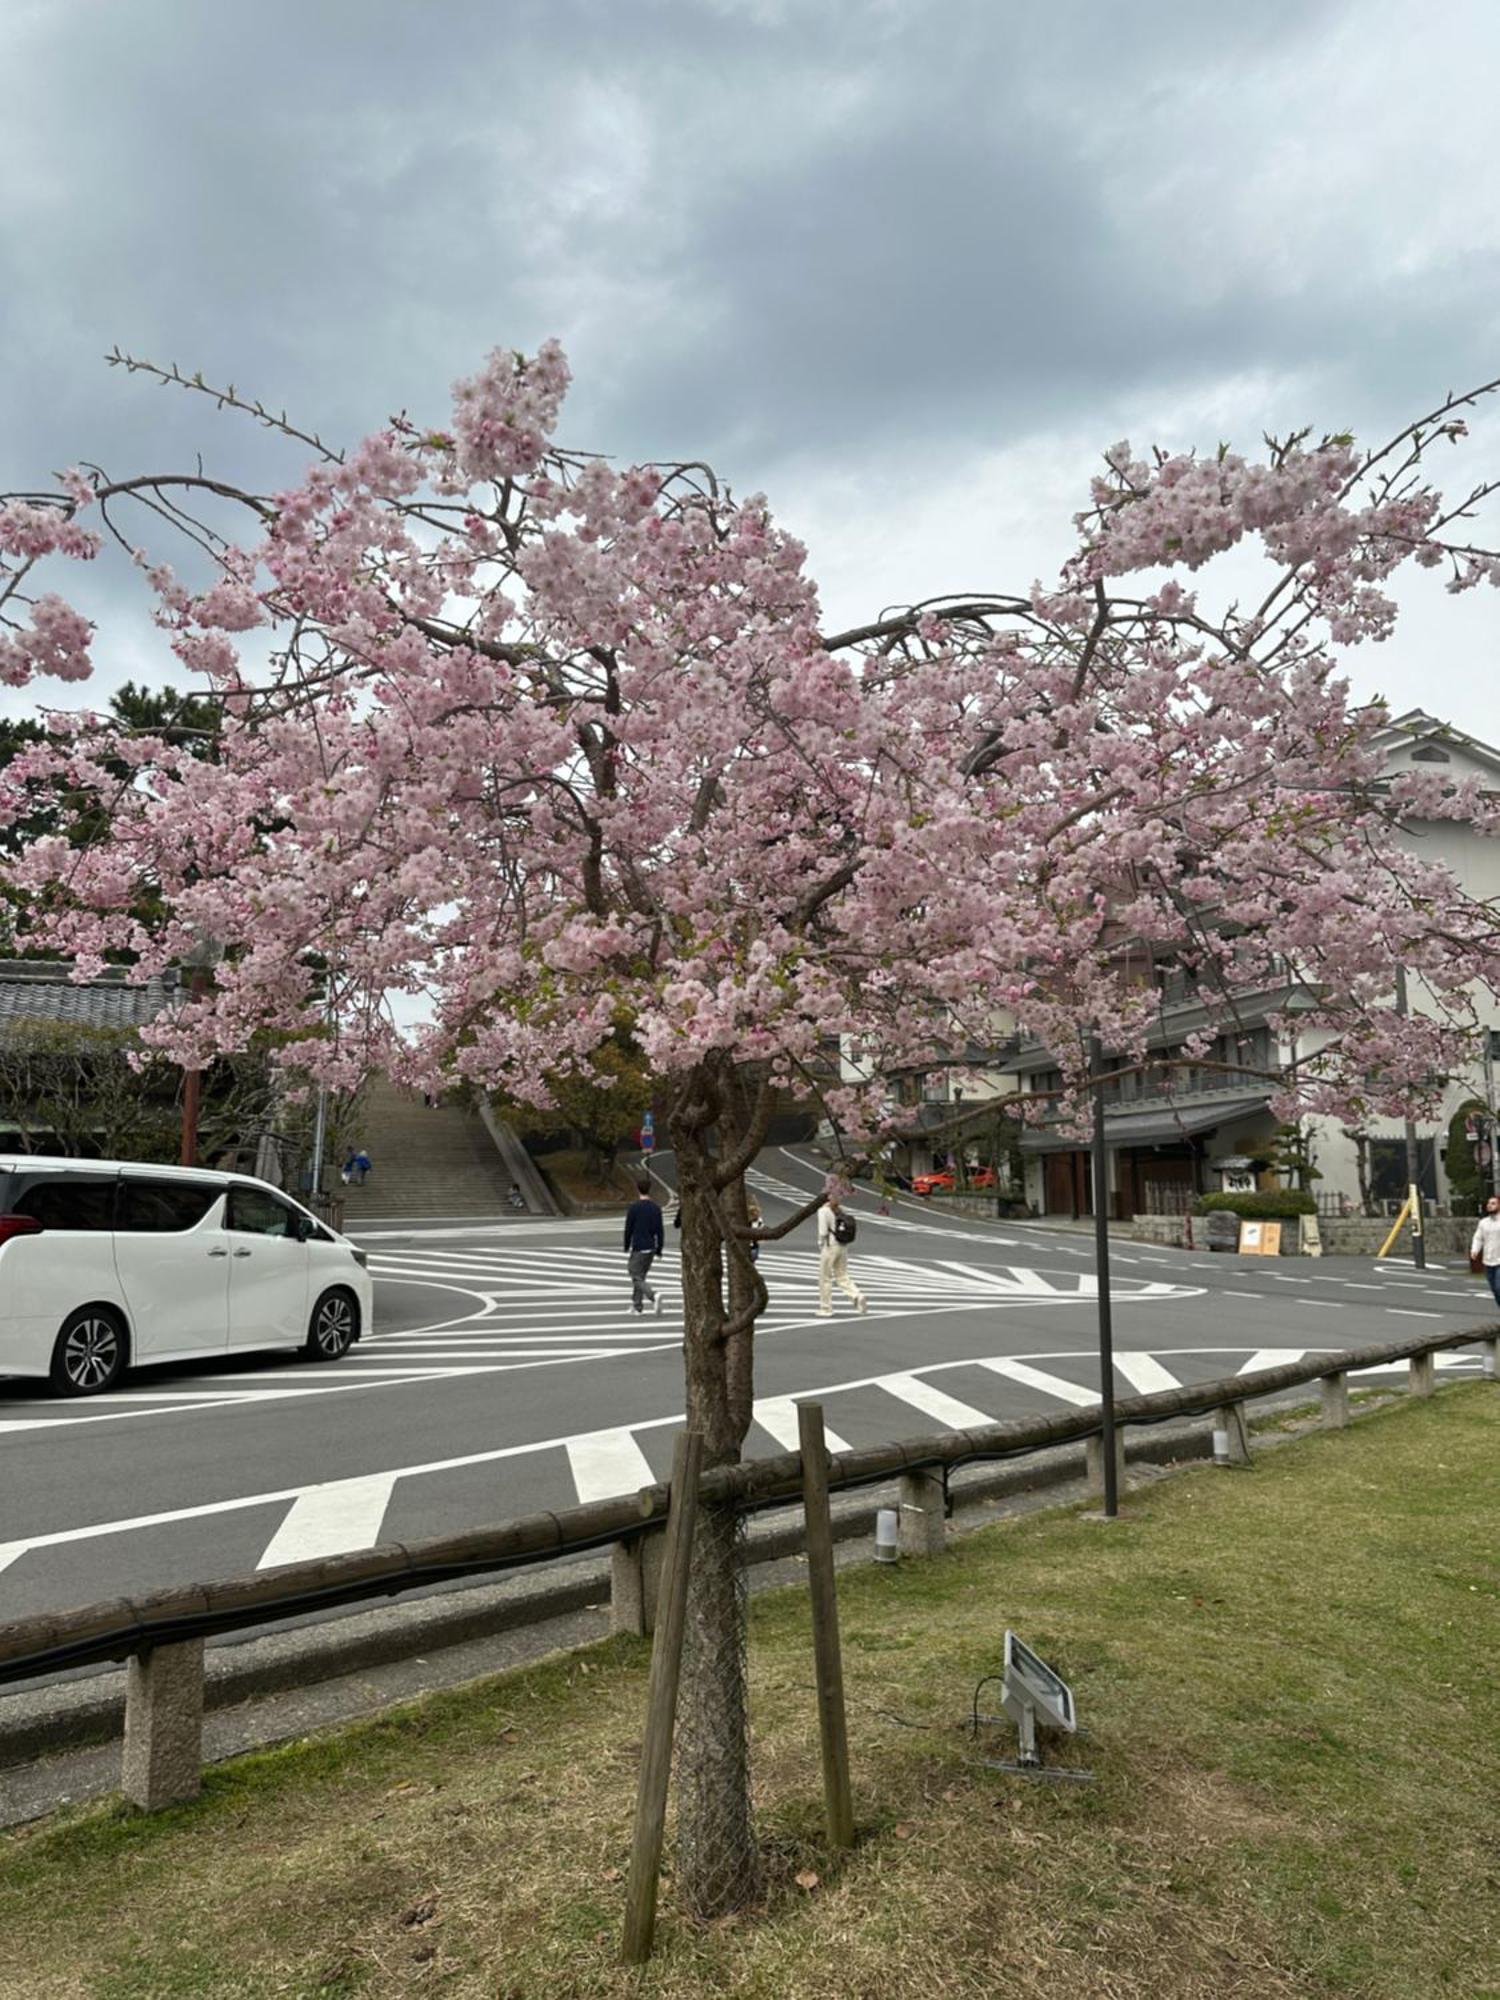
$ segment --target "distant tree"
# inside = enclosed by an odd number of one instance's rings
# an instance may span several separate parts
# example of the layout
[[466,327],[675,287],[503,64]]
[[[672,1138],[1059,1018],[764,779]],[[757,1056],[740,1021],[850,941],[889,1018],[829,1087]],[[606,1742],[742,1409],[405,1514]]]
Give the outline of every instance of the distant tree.
[[[135,1029],[94,1027],[44,1016],[7,1019],[0,1041],[0,1126],[19,1150],[91,1157],[172,1162],[180,1155],[182,1074],[177,1065],[143,1046]],[[252,1165],[259,1137],[277,1121],[276,1086],[264,1053],[247,1052],[214,1061],[205,1069],[199,1115],[199,1152],[204,1164]]]
[[621,1145],[633,1141],[652,1102],[654,1084],[643,1058],[625,1033],[620,1032],[600,1046],[586,1070],[550,1076],[547,1081],[551,1108],[543,1109],[513,1098],[504,1099],[504,1116],[522,1132],[530,1134],[554,1130],[560,1122],[566,1123],[592,1153],[601,1179],[610,1180]]
[[1471,1119],[1479,1121],[1481,1130],[1485,1130],[1489,1117],[1488,1109],[1480,1099],[1472,1098],[1459,1108],[1450,1121],[1444,1152],[1444,1165],[1454,1208],[1459,1212],[1475,1212],[1492,1186],[1490,1168],[1481,1166],[1466,1133],[1466,1126]]
[[1312,1135],[1301,1123],[1284,1123],[1277,1126],[1271,1142],[1264,1148],[1262,1155],[1267,1166],[1278,1173],[1292,1186],[1301,1191],[1309,1191],[1313,1182],[1324,1178],[1315,1164]]

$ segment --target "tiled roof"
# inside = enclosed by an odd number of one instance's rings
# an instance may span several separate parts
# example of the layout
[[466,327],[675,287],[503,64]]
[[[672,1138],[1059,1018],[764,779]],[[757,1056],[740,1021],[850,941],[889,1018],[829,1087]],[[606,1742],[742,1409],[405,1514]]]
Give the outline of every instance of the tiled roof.
[[153,1020],[175,998],[176,980],[156,975],[140,986],[127,984],[122,973],[110,972],[82,984],[70,981],[66,962],[0,961],[0,1040],[18,1021],[42,1019],[112,1030],[136,1027]]

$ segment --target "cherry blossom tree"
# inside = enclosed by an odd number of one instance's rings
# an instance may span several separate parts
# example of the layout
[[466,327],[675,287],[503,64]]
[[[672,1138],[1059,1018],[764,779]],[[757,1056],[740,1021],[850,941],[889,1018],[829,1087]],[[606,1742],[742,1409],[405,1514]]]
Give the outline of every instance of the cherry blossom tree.
[[[1477,986],[1496,986],[1496,916],[1398,838],[1412,814],[1463,816],[1494,832],[1495,802],[1429,774],[1388,783],[1374,740],[1385,711],[1353,702],[1338,657],[1391,630],[1390,576],[1405,562],[1443,566],[1454,592],[1500,579],[1472,524],[1489,486],[1445,506],[1423,469],[1432,447],[1463,442],[1465,410],[1497,385],[1449,401],[1378,450],[1298,432],[1258,458],[1108,451],[1057,585],[902,607],[842,633],[826,630],[799,543],[702,465],[618,466],[554,443],[569,370],[551,343],[529,358],[499,350],[456,393],[444,428],[395,420],[346,456],[226,391],[314,461],[285,491],[258,494],[200,471],[121,478],[84,470],[0,506],[0,679],[86,681],[101,640],[52,576],[115,545],[138,563],[165,646],[213,695],[222,717],[213,761],[168,736],[80,720],[18,753],[0,779],[0,814],[18,824],[61,796],[111,794],[108,840],[31,839],[6,867],[35,941],[75,957],[81,976],[113,957],[149,976],[209,933],[225,950],[215,983],[150,1032],[172,1059],[198,1064],[275,1025],[301,1072],[347,1088],[375,1064],[420,1085],[458,1077],[543,1107],[570,1080],[605,1081],[599,1055],[624,1027],[653,1070],[681,1190],[687,1412],[715,1465],[737,1459],[752,1421],[754,1330],[767,1293],[750,1251],[745,1178],[780,1103],[815,1098],[851,1147],[889,1131],[888,1075],[947,1062],[1011,1024],[1053,1049],[1081,1106],[1094,1036],[1122,1063],[1147,1064],[1161,1004],[1142,955],[1186,967],[1207,1024],[1186,1053],[1202,1056],[1247,988],[1296,990],[1303,1058],[1277,1085],[1282,1117],[1330,1109],[1354,1121],[1404,1110],[1460,1057]],[[679,1880],[690,1907],[711,1916],[754,1896],[740,1572],[732,1517],[707,1510],[694,1553],[681,1731]],[[1259,547],[1267,582],[1253,605],[1204,603],[1198,573],[1243,543]],[[1434,1008],[1403,1020],[1390,1003],[1393,962],[1425,980]],[[425,995],[431,1024],[404,1039],[391,1028],[392,995]]]

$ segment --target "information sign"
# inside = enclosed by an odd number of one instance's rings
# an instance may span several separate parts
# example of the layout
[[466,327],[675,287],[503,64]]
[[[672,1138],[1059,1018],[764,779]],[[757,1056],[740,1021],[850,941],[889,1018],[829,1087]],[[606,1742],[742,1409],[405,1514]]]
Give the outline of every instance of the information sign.
[[1280,1256],[1281,1223],[1275,1222],[1246,1220],[1241,1224],[1239,1247],[1240,1254]]

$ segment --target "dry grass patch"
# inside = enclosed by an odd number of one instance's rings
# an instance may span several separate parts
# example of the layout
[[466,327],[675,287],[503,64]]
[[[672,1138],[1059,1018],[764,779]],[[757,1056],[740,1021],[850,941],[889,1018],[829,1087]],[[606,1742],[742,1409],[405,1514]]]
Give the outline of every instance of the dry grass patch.
[[[823,1847],[806,1595],[785,1591],[756,1602],[752,1649],[759,1816],[771,1865],[765,1909],[706,1929],[677,1918],[667,1885],[654,1964],[629,1974],[615,1964],[646,1665],[644,1645],[621,1640],[423,1703],[335,1737],[245,1759],[214,1773],[200,1805],[152,1819],[106,1810],[4,1839],[4,2000],[340,1999],[344,1996],[760,1996],[772,2000],[856,2000],[919,1991],[951,2000],[1322,2000],[1500,1996],[1500,1842],[1493,1806],[1500,1769],[1500,1581],[1492,1537],[1500,1492],[1500,1394],[1476,1384],[1377,1412],[1353,1431],[1292,1442],[1246,1474],[1198,1470],[1134,1493],[1119,1524],[1040,1514],[963,1539],[942,1562],[846,1573],[840,1584],[860,1845],[841,1859]],[[1013,1624],[1071,1677],[1090,1738],[1063,1753],[1098,1772],[1089,1788],[1047,1789],[978,1769],[963,1721],[977,1680],[997,1668],[1004,1625]]]

